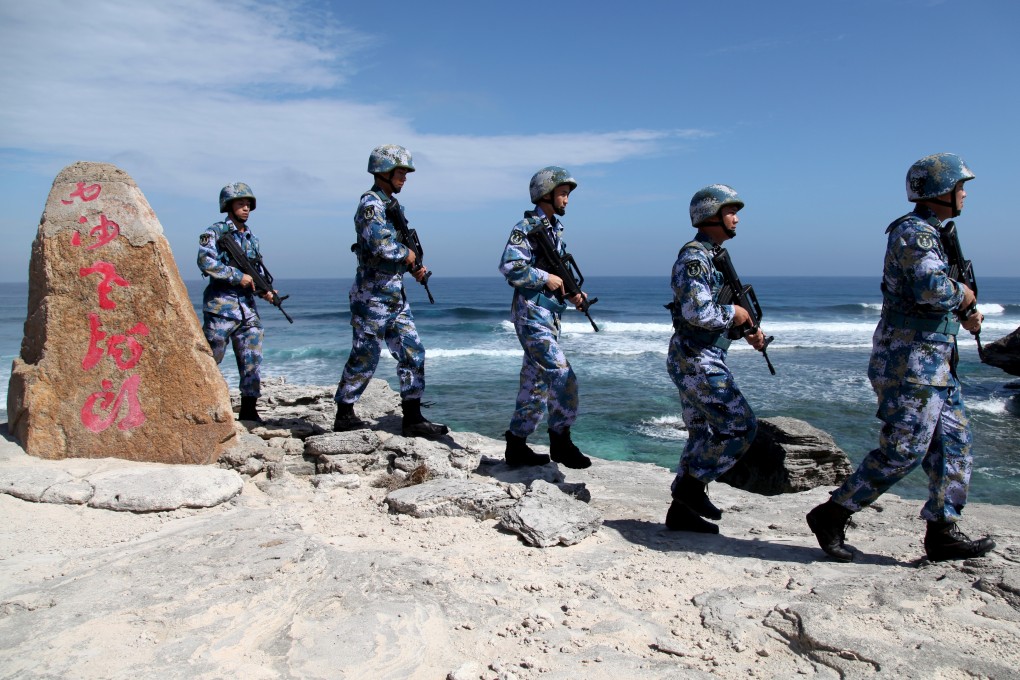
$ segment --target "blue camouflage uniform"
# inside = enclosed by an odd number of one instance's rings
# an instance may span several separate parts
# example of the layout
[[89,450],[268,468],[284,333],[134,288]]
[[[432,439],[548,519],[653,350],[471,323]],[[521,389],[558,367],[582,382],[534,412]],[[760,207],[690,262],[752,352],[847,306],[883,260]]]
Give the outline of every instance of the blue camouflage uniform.
[[549,415],[548,429],[561,433],[575,422],[578,409],[578,390],[576,377],[558,343],[561,326],[561,316],[566,307],[554,298],[546,287],[549,274],[535,266],[536,259],[527,236],[532,230],[545,228],[560,255],[567,253],[562,236],[563,226],[557,218],[551,224],[540,208],[525,213],[525,218],[514,226],[501,258],[499,269],[514,289],[511,314],[516,333],[524,351],[516,408],[509,427],[510,434],[525,439],[537,429],[547,406]]
[[957,322],[952,315],[964,299],[963,287],[949,278],[947,259],[939,237],[940,221],[928,207],[919,204],[914,212],[894,222],[888,229],[888,244],[884,263],[882,317],[874,334],[869,377],[878,398],[878,417],[883,423],[878,448],[870,452],[855,471],[832,495],[833,501],[854,513],[867,506],[921,463],[929,479],[929,497],[920,514],[926,520],[936,522],[956,522],[966,501],[972,467],[970,432],[959,381],[955,373]]
[[260,397],[260,372],[264,331],[257,308],[253,289],[240,287],[243,272],[227,264],[228,256],[217,248],[217,240],[224,235],[236,240],[250,259],[258,258],[260,253],[259,241],[248,228],[241,232],[229,218],[210,226],[201,234],[197,262],[202,274],[210,279],[203,295],[203,330],[217,363],[222,362],[228,340],[232,344],[240,376],[239,385],[240,394],[245,397]]
[[732,305],[719,305],[717,300],[723,285],[723,275],[715,269],[712,259],[717,247],[706,234],[699,232],[696,238],[681,248],[672,271],[674,333],[670,342],[667,363],[669,375],[678,388],[682,404],[682,416],[688,431],[688,441],[681,457],[673,487],[687,474],[706,484],[716,479],[736,463],[749,447],[756,433],[757,421],[748,403],[737,386],[725,362],[730,341],[727,334],[733,323],[734,309]]
[[420,399],[424,391],[425,349],[418,335],[412,314],[403,289],[403,274],[409,270],[405,260],[410,250],[397,240],[397,230],[386,215],[386,208],[392,201],[382,189],[375,187],[362,196],[354,218],[357,240],[353,248],[358,258],[358,267],[355,280],[349,294],[353,335],[352,349],[334,398],[337,403],[354,404],[366,388],[378,365],[383,340],[396,361],[402,401]]

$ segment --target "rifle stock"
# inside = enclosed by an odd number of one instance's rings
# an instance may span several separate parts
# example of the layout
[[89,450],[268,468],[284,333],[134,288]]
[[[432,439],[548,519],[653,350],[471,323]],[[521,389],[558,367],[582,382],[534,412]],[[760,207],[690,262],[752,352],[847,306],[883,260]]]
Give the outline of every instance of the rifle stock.
[[[422,262],[424,253],[420,240],[415,229],[410,228],[396,198],[392,199],[386,210],[388,219],[396,228],[398,232],[398,240],[415,253],[415,263],[411,268],[412,273],[418,272],[423,266]],[[420,281],[426,292],[430,303],[434,305],[435,301],[428,285],[428,280],[433,273],[429,270]]]
[[246,254],[239,244],[228,234],[217,239],[217,246],[221,251],[226,253],[234,266],[252,278],[255,285],[256,293],[261,296],[268,295],[268,301],[279,309],[291,324],[293,320],[282,306],[282,302],[287,299],[290,295],[280,296],[272,287],[273,277],[265,267],[260,255],[254,263]]
[[[750,322],[730,329],[729,335],[730,339],[738,339],[747,335],[752,334],[759,330],[762,316],[762,311],[756,295],[752,286],[742,284],[737,274],[727,251],[722,247],[713,258],[713,263],[717,270],[723,275],[724,285],[719,295],[718,304],[735,304],[746,310],[750,317]],[[767,347],[774,340],[774,336],[769,336],[760,350],[772,375],[777,374],[767,353]]]
[[549,225],[548,220],[543,219],[543,228],[532,230],[528,235],[528,239],[537,250],[536,257],[536,264],[539,268],[557,276],[563,280],[564,294],[554,290],[554,295],[561,304],[567,299],[578,295],[582,295],[583,301],[579,308],[585,315],[596,333],[599,329],[589,312],[590,306],[598,301],[598,298],[587,299],[581,288],[584,279],[572,255],[568,253],[560,256],[546,230]]

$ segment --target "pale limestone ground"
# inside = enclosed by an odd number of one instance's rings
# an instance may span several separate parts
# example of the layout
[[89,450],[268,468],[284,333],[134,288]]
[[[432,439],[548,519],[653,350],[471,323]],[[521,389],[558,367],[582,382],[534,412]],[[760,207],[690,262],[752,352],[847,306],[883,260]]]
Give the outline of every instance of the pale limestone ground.
[[233,501],[209,509],[140,514],[32,503],[0,494],[0,677],[341,678],[600,678],[779,677],[1016,677],[1020,662],[1020,555],[1015,507],[970,506],[966,528],[991,530],[1000,545],[990,557],[965,563],[931,564],[921,559],[919,504],[887,496],[876,511],[861,513],[849,541],[864,553],[849,565],[825,561],[802,517],[825,497],[824,490],[767,498],[713,484],[713,498],[726,514],[718,537],[666,532],[661,523],[668,501],[669,472],[653,466],[597,460],[589,471],[565,471],[569,482],[585,482],[606,522],[595,535],[572,547],[532,548],[490,521],[455,518],[418,519],[387,514],[382,490],[365,481],[360,488],[317,492],[306,478],[285,475],[272,481],[256,476]]

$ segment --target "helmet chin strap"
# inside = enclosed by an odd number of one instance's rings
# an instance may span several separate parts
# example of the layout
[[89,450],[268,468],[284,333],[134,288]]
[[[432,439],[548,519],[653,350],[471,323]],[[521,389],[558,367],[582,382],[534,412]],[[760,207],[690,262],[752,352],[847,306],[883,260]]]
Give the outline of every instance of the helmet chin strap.
[[[565,209],[556,207],[551,194],[547,194],[547,195],[542,197],[537,205],[538,206],[548,205],[550,211],[557,216],[565,216]],[[546,212],[544,208],[542,212]],[[546,196],[549,198],[546,201]]]
[[926,199],[926,202],[950,208],[952,213],[952,217],[958,217],[962,212],[957,203],[956,191],[952,191],[952,198],[949,202],[940,198],[936,198]]
[[385,174],[380,173],[376,175],[377,181],[382,181],[388,186],[387,193],[391,195],[391,196],[396,193],[394,185],[392,181],[396,168]]
[[729,239],[735,238],[736,234],[736,230],[726,226],[722,220],[716,217],[709,220],[705,220],[698,224],[699,227],[708,226],[719,226]]

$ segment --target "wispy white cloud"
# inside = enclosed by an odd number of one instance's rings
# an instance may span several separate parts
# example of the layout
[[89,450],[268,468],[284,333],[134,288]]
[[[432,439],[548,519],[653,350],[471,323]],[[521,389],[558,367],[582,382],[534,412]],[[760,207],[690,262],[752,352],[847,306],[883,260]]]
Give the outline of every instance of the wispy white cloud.
[[0,3],[0,82],[7,103],[0,111],[0,147],[50,157],[116,162],[143,184],[155,182],[179,195],[207,202],[210,188],[239,178],[277,194],[276,201],[299,204],[327,195],[351,194],[363,189],[368,151],[379,143],[399,143],[411,148],[424,172],[415,177],[424,195],[443,201],[468,170],[479,189],[468,198],[480,202],[511,192],[517,196],[522,175],[552,161],[572,165],[605,164],[661,152],[673,144],[708,134],[697,130],[630,130],[588,133],[549,131],[537,135],[469,136],[428,134],[388,102],[362,102],[348,88],[360,62],[372,59],[366,48],[373,38],[346,27],[324,12],[323,6],[250,0],[228,3],[188,0],[153,3],[101,0],[85,4],[60,0],[38,0],[32,3]]

